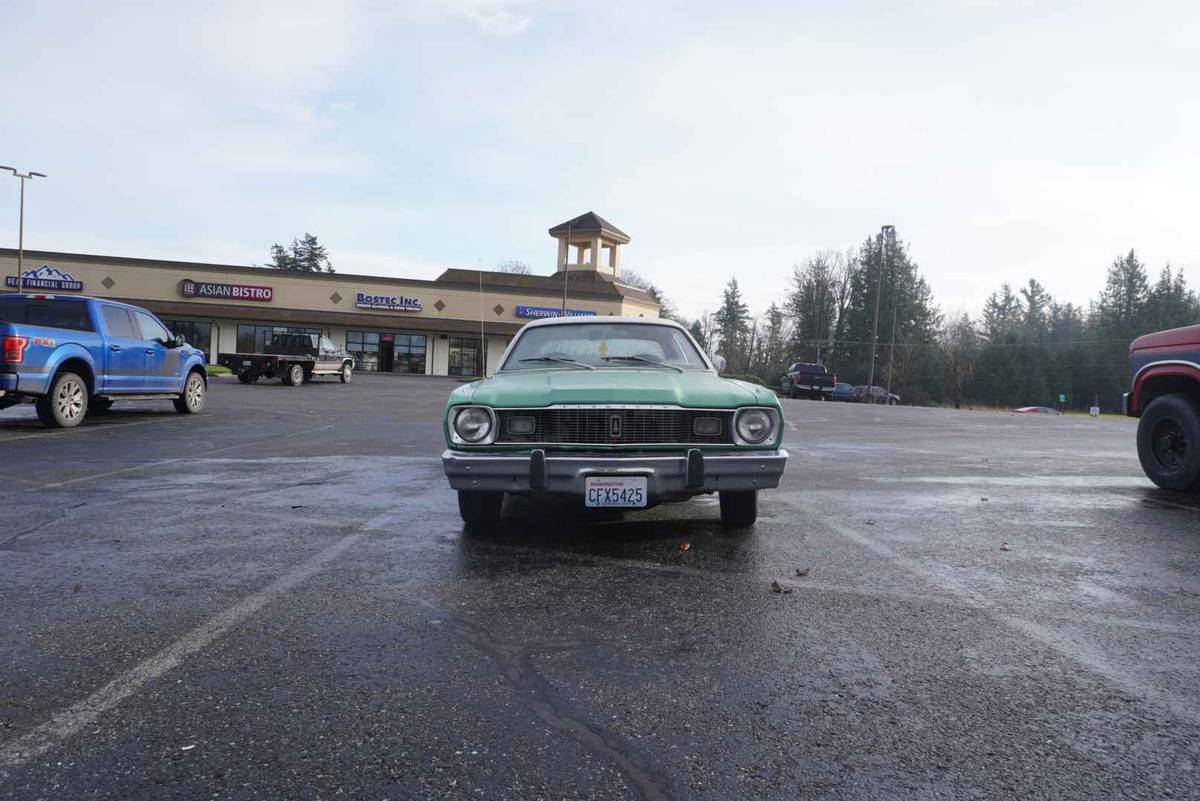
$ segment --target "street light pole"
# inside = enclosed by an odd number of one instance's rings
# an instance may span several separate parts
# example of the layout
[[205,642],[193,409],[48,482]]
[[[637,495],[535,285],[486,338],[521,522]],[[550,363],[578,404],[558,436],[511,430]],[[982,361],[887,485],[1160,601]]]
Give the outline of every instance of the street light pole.
[[889,364],[885,402],[890,404],[891,391],[894,366],[895,343],[898,309],[898,296],[895,273],[894,247],[892,243],[894,239],[894,226],[884,226],[885,236],[886,253],[889,257],[889,277],[891,288],[893,304],[893,316],[889,346]]
[[877,275],[877,286],[874,310],[873,331],[867,390],[871,397],[871,404],[876,404],[875,395],[873,391],[873,384],[878,336],[878,328],[880,305],[880,298],[884,257],[885,234],[889,229],[894,230],[894,226],[886,225],[881,228],[879,236],[879,265]]
[[23,264],[23,226],[24,192],[25,181],[37,177],[47,177],[44,173],[32,171],[23,174],[14,168],[0,165],[0,169],[7,170],[20,179],[19,204],[19,231],[18,254],[18,291],[23,293],[23,279],[24,275]]

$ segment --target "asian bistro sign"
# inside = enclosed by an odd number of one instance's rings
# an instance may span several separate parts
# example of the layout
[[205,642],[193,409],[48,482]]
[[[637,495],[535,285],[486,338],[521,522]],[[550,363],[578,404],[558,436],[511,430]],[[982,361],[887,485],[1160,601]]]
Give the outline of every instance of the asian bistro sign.
[[182,296],[189,298],[213,298],[227,300],[270,302],[273,298],[273,287],[207,282],[199,282],[188,279],[182,279],[179,284],[179,290]]

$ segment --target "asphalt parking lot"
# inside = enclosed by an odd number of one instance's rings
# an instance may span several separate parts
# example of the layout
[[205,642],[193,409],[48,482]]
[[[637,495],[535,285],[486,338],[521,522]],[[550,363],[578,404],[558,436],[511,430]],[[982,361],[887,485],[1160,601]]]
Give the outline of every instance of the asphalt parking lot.
[[20,799],[635,799],[1200,798],[1200,502],[1154,489],[1138,469],[1131,421],[784,401],[791,459],[783,488],[761,497],[759,524],[740,536],[720,529],[715,497],[617,517],[586,517],[570,506],[510,502],[498,532],[466,535],[440,469],[440,414],[451,380],[360,376],[349,386],[327,381],[299,388],[214,380],[204,416],[178,416],[167,402],[121,408],[65,433],[42,429],[27,407],[0,412],[0,510],[0,797]]

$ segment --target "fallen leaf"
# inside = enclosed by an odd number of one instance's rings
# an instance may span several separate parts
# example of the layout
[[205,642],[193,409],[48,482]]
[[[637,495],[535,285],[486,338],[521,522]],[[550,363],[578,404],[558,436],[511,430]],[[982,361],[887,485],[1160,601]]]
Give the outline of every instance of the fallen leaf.
[[796,577],[802,577],[806,576],[810,573],[808,568],[796,568]]
[[682,551],[686,551],[690,549],[690,543],[685,540],[679,543],[678,548]]
[[794,590],[790,586],[782,585],[776,580],[773,580],[770,587],[771,591],[777,593],[790,593]]

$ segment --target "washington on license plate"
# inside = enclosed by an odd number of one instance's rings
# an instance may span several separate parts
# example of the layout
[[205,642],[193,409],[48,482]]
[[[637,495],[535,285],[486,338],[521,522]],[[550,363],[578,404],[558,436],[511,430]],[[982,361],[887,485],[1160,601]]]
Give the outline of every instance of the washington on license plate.
[[585,482],[585,506],[590,507],[633,507],[638,508],[646,506],[647,478],[643,476],[632,476],[628,477],[586,477]]

